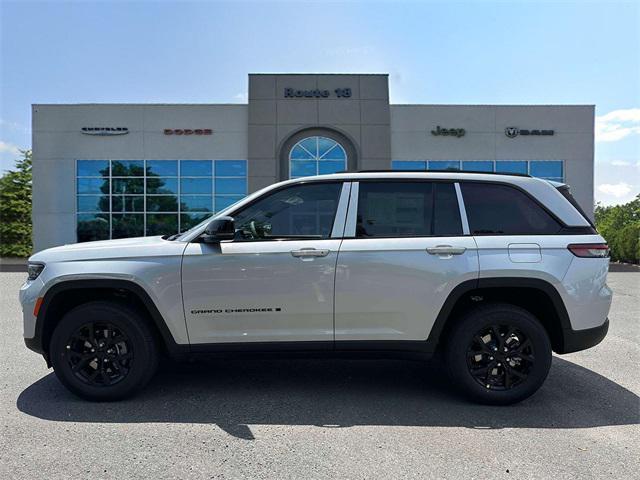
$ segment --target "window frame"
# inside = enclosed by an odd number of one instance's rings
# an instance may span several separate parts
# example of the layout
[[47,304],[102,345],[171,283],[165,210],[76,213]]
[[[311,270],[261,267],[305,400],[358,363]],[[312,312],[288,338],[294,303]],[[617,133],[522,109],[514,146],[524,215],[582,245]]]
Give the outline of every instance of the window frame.
[[[342,238],[353,240],[399,239],[408,238],[452,238],[457,237],[470,236],[464,203],[461,202],[462,197],[459,191],[458,181],[453,179],[401,178],[364,178],[353,182],[352,185],[349,206],[344,234]],[[393,236],[360,237],[356,236],[357,217],[359,205],[359,188],[362,183],[428,183],[433,184],[440,183],[451,184],[453,185],[459,212],[462,233],[445,235],[415,235]],[[435,189],[433,191],[435,195]]]

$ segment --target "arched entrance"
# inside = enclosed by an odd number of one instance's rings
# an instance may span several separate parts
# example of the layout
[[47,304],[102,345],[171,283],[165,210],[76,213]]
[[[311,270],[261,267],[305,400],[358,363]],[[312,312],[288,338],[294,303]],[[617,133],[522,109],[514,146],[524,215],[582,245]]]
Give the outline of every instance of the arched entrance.
[[294,134],[283,143],[280,152],[280,180],[326,174],[357,169],[357,154],[352,142],[344,135],[339,132],[325,128],[313,128],[300,131]]

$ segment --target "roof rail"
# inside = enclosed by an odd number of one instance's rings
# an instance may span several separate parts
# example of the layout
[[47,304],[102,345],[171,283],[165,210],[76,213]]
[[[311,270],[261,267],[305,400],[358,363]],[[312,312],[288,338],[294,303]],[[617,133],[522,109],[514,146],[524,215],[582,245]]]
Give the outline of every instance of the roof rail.
[[359,170],[355,172],[345,171],[334,172],[337,173],[417,173],[415,172],[424,173],[445,173],[468,174],[478,174],[499,175],[503,175],[525,177],[531,177],[531,175],[519,173],[499,172],[468,171],[454,170],[403,170],[381,169],[377,169],[375,170]]

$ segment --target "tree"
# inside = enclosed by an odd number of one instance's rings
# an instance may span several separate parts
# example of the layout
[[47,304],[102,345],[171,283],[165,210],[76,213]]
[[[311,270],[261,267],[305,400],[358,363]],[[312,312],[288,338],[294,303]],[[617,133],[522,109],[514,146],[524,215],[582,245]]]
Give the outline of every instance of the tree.
[[599,232],[607,241],[611,250],[611,260],[638,263],[640,260],[640,194],[635,199],[626,204],[606,207],[598,204],[595,210],[595,221]]
[[28,257],[32,252],[32,223],[31,219],[32,203],[32,150],[21,150],[22,158],[16,160],[14,169],[7,171],[0,179],[0,256],[15,257]]

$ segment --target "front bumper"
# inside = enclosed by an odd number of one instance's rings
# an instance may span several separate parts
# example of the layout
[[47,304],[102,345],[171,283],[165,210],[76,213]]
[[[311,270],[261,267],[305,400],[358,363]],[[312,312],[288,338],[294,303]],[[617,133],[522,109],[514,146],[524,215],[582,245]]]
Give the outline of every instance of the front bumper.
[[609,326],[609,320],[608,317],[602,325],[592,328],[582,330],[564,329],[563,332],[563,347],[562,354],[576,352],[590,348],[600,343],[604,339],[608,332]]
[[45,353],[43,348],[42,347],[42,343],[40,338],[38,337],[34,337],[32,338],[24,338],[24,342],[27,348],[39,354],[40,354],[44,355]]

